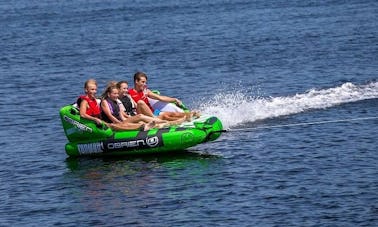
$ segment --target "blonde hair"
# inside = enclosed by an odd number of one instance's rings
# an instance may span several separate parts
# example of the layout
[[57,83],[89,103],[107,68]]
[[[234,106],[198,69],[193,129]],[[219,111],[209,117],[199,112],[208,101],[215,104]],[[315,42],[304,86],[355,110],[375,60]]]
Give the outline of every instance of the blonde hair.
[[97,86],[97,81],[94,79],[87,79],[89,80],[85,81],[84,85],[84,89],[88,88],[89,84],[93,84]]
[[109,81],[107,84],[106,88],[105,88],[103,93],[101,94],[101,98],[104,99],[108,97],[108,94],[107,93],[111,91],[114,88],[118,89],[117,85],[117,81]]

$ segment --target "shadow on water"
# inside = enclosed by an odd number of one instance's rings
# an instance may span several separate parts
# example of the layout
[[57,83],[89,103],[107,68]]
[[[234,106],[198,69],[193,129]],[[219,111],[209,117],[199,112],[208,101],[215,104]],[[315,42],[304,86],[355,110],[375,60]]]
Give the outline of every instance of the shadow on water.
[[113,216],[123,217],[126,209],[128,217],[139,217],[141,211],[154,211],[161,208],[161,204],[167,204],[172,207],[180,204],[183,197],[190,197],[197,191],[187,191],[187,188],[196,185],[208,184],[209,178],[208,172],[213,170],[214,166],[224,166],[221,156],[210,155],[201,153],[201,151],[181,151],[178,152],[154,155],[111,157],[87,157],[67,158],[65,162],[68,170],[62,178],[62,183],[68,192],[67,199],[75,202],[74,206],[79,208],[78,213],[93,212],[100,215],[105,211],[111,211]]
[[[218,161],[222,162],[222,157],[214,155],[204,154],[199,151],[177,151],[173,153],[167,153],[156,155],[123,156],[117,157],[70,157],[65,160],[68,171],[64,176],[65,185],[71,185],[74,190],[85,190],[85,195],[96,194],[103,190],[111,192],[115,192],[130,195],[138,195],[141,191],[145,192],[149,190],[158,191],[167,188],[175,188],[177,183],[186,184],[188,180],[197,181],[203,179],[202,175],[211,169],[213,165],[223,165]],[[113,196],[106,196],[107,200]]]
[[80,170],[89,169],[93,167],[106,166],[114,164],[119,164],[121,163],[133,165],[138,164],[142,164],[151,165],[156,164],[169,167],[183,167],[191,163],[198,162],[205,162],[211,160],[222,158],[221,156],[202,152],[203,151],[192,150],[190,151],[184,150],[180,151],[177,151],[165,153],[157,154],[133,155],[117,156],[90,157],[69,157],[65,160],[67,168],[72,171]]

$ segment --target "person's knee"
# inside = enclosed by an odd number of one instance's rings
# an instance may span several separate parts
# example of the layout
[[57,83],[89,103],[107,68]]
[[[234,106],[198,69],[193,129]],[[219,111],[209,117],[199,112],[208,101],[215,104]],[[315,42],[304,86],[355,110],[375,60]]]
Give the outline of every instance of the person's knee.
[[165,117],[169,117],[169,113],[167,112],[161,112],[160,111],[159,116]]
[[143,100],[139,100],[137,103],[137,105],[144,106],[146,106],[146,104]]

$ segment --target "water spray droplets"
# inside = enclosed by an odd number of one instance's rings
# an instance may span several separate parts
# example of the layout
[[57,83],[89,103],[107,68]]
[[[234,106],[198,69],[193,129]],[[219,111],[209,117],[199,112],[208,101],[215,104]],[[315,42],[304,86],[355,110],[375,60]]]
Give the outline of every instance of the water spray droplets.
[[373,82],[366,85],[357,86],[349,82],[340,86],[321,90],[315,89],[310,90],[302,94],[297,94],[293,96],[281,97],[260,97],[245,93],[241,90],[230,93],[221,93],[217,94],[211,99],[204,103],[198,108],[205,114],[215,115],[220,118],[226,128],[234,127],[240,124],[271,118],[300,113],[312,109],[322,109],[346,103],[369,99],[378,98],[378,82]]

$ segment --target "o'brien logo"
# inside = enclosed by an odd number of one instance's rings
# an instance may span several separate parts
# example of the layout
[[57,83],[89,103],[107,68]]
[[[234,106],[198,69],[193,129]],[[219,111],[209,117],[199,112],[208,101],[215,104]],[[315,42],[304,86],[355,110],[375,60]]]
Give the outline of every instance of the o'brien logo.
[[138,149],[145,149],[152,148],[160,146],[164,146],[163,145],[162,139],[161,141],[158,136],[153,136],[155,137],[148,137],[144,139],[124,140],[119,140],[117,141],[111,140],[99,142],[90,143],[82,144],[78,144],[77,146],[79,154],[83,155],[103,153],[104,152],[115,152],[119,151],[119,152]]
[[159,140],[157,136],[153,136],[155,137],[148,138],[147,137],[146,142],[149,147],[155,147],[159,144]]
[[156,136],[153,137],[144,139],[131,140],[127,141],[111,142],[109,142],[106,146],[107,149],[110,150],[114,150],[119,149],[121,150],[129,148],[142,148],[147,146],[150,147],[157,147],[155,146],[159,145],[159,138]]
[[64,120],[69,123],[73,125],[79,129],[79,130],[83,131],[92,132],[92,129],[89,127],[74,120],[66,116],[64,116]]

